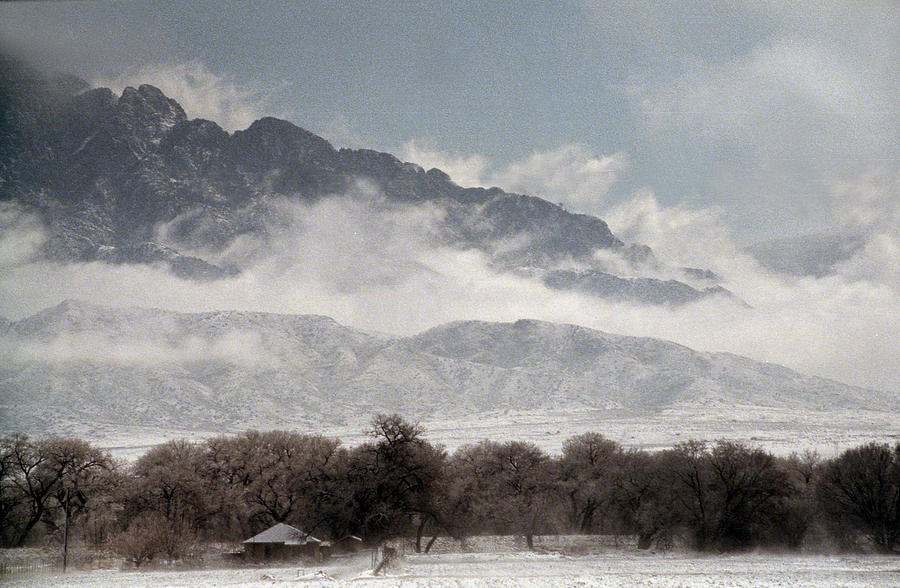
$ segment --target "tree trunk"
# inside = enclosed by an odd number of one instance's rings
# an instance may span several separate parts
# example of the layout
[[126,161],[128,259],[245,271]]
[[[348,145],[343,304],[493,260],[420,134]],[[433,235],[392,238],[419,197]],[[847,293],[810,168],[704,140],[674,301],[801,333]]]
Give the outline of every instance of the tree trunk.
[[426,555],[428,553],[435,542],[439,535],[436,530],[436,532],[435,533],[426,545],[425,550]]
[[592,505],[584,508],[581,515],[580,532],[588,535],[592,530],[596,508]]
[[421,553],[422,551],[421,543],[425,527],[428,521],[429,517],[425,516],[420,518],[420,521],[417,527],[416,537],[415,544],[415,553]]
[[12,544],[16,547],[22,547],[31,531],[34,527],[41,519],[43,516],[45,509],[43,504],[39,502],[39,507],[36,511],[32,511],[31,515],[26,524]]

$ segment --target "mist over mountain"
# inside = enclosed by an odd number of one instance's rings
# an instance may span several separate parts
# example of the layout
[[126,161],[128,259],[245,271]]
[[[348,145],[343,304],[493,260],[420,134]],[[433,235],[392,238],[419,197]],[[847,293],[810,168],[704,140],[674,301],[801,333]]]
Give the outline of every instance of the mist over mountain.
[[[112,84],[118,91],[92,89],[76,78],[40,74],[3,60],[0,111],[0,314],[17,321],[68,299],[189,312],[225,310],[327,315],[352,328],[409,336],[452,321],[469,320],[512,322],[527,317],[630,335],[671,340],[701,351],[723,351],[868,388],[895,391],[900,366],[895,231],[892,226],[897,176],[886,170],[829,187],[836,234],[862,236],[860,240],[804,247],[791,240],[773,244],[765,256],[736,240],[728,207],[665,204],[649,185],[616,202],[623,194],[600,194],[599,218],[569,213],[563,206],[489,187],[494,181],[571,203],[540,178],[558,180],[545,152],[515,162],[516,176],[484,171],[470,184],[458,171],[467,158],[423,157],[403,148],[404,158],[430,164],[424,168],[375,151],[339,149],[288,122],[255,115],[226,120],[227,132],[213,122],[191,118],[200,112],[221,113],[196,108],[198,94],[179,90],[177,70],[163,68],[154,79],[173,93],[168,97],[134,75]],[[579,176],[586,168],[607,170],[596,150],[576,151],[578,167],[562,166],[580,180],[553,184],[583,191],[627,180],[616,174]],[[476,188],[463,188],[432,167],[436,166]],[[621,151],[622,163],[636,155]]]
[[523,411],[584,413],[597,410],[609,416],[652,416],[671,409],[713,411],[741,406],[799,410],[898,410],[898,401],[890,395],[803,375],[783,367],[722,353],[700,353],[680,345],[655,339],[620,336],[581,327],[530,320],[503,323],[468,321],[445,324],[406,338],[348,328],[324,316],[242,312],[181,313],[139,308],[112,308],[68,301],[27,318],[0,325],[1,430],[26,430],[36,434],[134,426],[193,432],[332,425],[382,412],[399,412],[413,418],[444,418]]
[[[3,120],[0,155],[0,201],[12,202],[38,217],[46,233],[38,255],[59,262],[103,261],[115,264],[159,264],[178,276],[194,280],[217,280],[245,272],[284,233],[303,229],[304,207],[336,198],[372,206],[371,215],[426,209],[431,217],[419,232],[424,244],[484,254],[493,269],[535,279],[552,288],[577,291],[609,299],[678,305],[727,292],[709,271],[699,280],[692,269],[663,267],[647,246],[623,243],[600,218],[571,212],[540,198],[508,193],[499,188],[461,188],[439,169],[427,170],[383,152],[334,148],[324,139],[281,119],[261,118],[244,130],[228,133],[211,120],[189,119],[180,105],[153,86],[126,87],[120,96],[105,88],[88,89],[86,83],[70,77],[45,77],[14,61],[0,61]],[[285,205],[292,206],[301,227],[285,220]],[[251,242],[255,252],[248,256],[244,248]]]

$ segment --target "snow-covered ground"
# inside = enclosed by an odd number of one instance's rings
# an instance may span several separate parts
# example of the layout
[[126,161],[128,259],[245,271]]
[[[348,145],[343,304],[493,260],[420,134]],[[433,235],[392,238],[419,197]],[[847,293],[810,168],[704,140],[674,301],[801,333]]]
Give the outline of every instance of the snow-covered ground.
[[[420,421],[430,441],[443,444],[450,452],[465,444],[476,443],[484,439],[529,441],[552,453],[559,453],[565,439],[584,432],[598,432],[626,447],[658,450],[691,439],[713,441],[723,438],[743,442],[780,455],[816,449],[823,457],[831,457],[846,449],[872,441],[892,443],[900,440],[900,415],[891,412],[869,411],[816,412],[786,409],[731,406],[727,410],[722,408],[668,410],[658,415],[644,416],[616,414],[606,411],[513,411],[475,415],[465,418],[440,418]],[[177,438],[186,438],[197,441],[213,436],[241,431],[183,431],[133,427],[93,428],[76,432],[81,437],[109,450],[117,457],[129,460],[137,458],[153,445]],[[329,425],[297,427],[298,432],[321,434],[340,439],[350,447],[368,439],[362,432],[370,425],[368,419],[359,419],[340,426]]]
[[52,586],[89,587],[116,586],[141,587],[177,586],[231,586],[260,587],[283,586],[396,586],[409,588],[454,586],[499,587],[561,586],[672,587],[680,586],[753,587],[879,587],[900,586],[900,558],[881,556],[851,556],[746,554],[736,555],[697,555],[683,552],[665,553],[641,552],[627,547],[586,555],[569,555],[558,552],[457,552],[422,555],[407,554],[383,575],[372,576],[369,554],[332,560],[318,566],[227,569],[191,571],[133,571],[101,570],[13,580],[5,584],[18,587]]

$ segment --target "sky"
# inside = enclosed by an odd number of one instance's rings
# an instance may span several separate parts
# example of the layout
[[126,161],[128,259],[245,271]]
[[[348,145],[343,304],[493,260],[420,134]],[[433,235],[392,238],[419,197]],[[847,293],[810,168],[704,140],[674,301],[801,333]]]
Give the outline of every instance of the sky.
[[[17,2],[0,4],[0,38],[6,47],[39,65],[79,75],[94,83],[119,86],[150,80],[184,103],[190,115],[211,118],[234,131],[264,114],[286,118],[343,146],[376,148],[429,164],[442,164],[463,184],[494,184],[563,202],[575,210],[597,214],[646,187],[665,205],[722,206],[742,242],[832,230],[839,222],[827,209],[833,184],[899,164],[900,8],[895,2],[771,2],[761,1],[583,2],[194,2]],[[553,182],[522,179],[514,167],[536,157],[557,173]]]
[[[8,206],[0,211],[0,313],[10,316],[51,304],[61,297],[103,291],[107,298],[195,311],[206,305],[294,312],[310,308],[352,325],[391,332],[412,331],[457,318],[513,319],[525,316],[583,324],[614,332],[663,337],[700,349],[728,351],[861,385],[895,390],[900,376],[900,5],[893,1],[605,2],[573,2],[76,2],[0,3],[0,47],[42,68],[77,74],[95,85],[115,88],[151,82],[179,101],[190,116],[213,119],[228,130],[242,129],[264,114],[281,117],[324,136],[337,146],[376,148],[428,167],[440,167],[462,186],[493,185],[562,203],[569,210],[598,215],[625,241],[647,243],[666,264],[713,268],[752,309],[721,308],[716,301],[677,310],[625,307],[558,295],[512,277],[493,274],[474,254],[424,248],[418,232],[434,211],[410,210],[359,230],[346,258],[332,259],[321,244],[350,234],[332,223],[334,218],[363,219],[353,204],[301,212],[306,232],[225,288],[184,283],[159,273],[134,275],[132,269],[44,267],[22,262],[43,239],[36,220]],[[744,250],[747,244],[797,237],[785,249],[817,244],[820,235],[853,239],[857,249],[832,265],[826,275],[786,275],[763,267]],[[400,275],[372,276],[373,289],[352,284],[359,266],[373,266],[372,251],[383,251]],[[299,261],[315,275],[296,276],[283,269]],[[301,245],[322,254],[318,257],[292,258]],[[295,296],[268,297],[273,285]],[[413,321],[406,310],[414,303],[423,309]],[[124,282],[134,286],[126,293],[112,291]],[[69,284],[64,292],[46,284]]]

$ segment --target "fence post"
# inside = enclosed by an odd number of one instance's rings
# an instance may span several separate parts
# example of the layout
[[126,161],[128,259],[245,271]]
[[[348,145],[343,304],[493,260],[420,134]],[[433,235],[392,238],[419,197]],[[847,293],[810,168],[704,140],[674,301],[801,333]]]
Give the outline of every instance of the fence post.
[[69,524],[69,488],[65,488],[65,498],[64,509],[65,515],[64,522],[63,555],[63,561],[62,570],[65,574],[67,567],[67,550],[68,546]]

